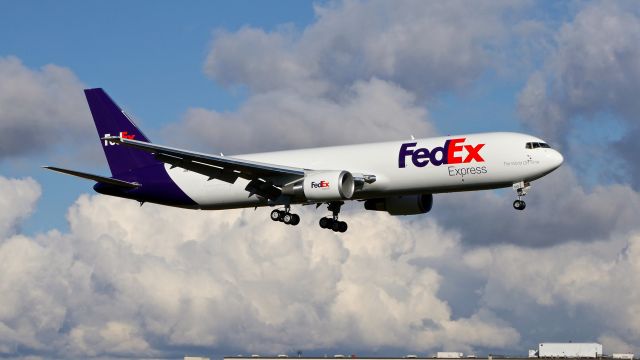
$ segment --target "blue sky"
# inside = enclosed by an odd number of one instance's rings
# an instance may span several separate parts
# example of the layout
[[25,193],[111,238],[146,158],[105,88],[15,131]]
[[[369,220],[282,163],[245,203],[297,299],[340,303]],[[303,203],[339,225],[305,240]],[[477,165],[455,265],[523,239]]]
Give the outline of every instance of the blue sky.
[[[607,353],[639,350],[640,243],[640,166],[637,160],[640,111],[640,8],[636,2],[408,1],[218,1],[2,2],[0,6],[0,294],[0,357],[87,358],[148,358],[249,353],[399,355],[440,351],[521,354],[541,341],[599,341]],[[345,208],[351,231],[341,236],[316,229],[321,210],[299,209],[303,219],[299,227],[283,229],[268,220],[268,210],[189,211],[129,202],[92,193],[92,183],[42,170],[40,165],[55,165],[109,175],[82,91],[86,87],[102,87],[138,121],[145,133],[158,143],[226,154],[486,131],[520,131],[542,137],[565,155],[564,167],[534,184],[525,213],[512,211],[512,189],[437,195],[430,214],[402,218],[362,211],[356,203]]]
[[2,41],[3,53],[16,55],[27,65],[35,68],[52,63],[71,68],[87,86],[111,89],[113,96],[120,99],[140,117],[161,123],[175,119],[189,106],[207,106],[222,110],[234,109],[243,98],[226,91],[202,76],[202,66],[214,31],[221,29],[232,31],[244,26],[256,26],[270,30],[287,23],[303,26],[313,20],[314,15],[311,1],[285,1],[276,3],[245,1],[196,1],[189,7],[178,6],[174,3],[145,1],[132,4],[126,1],[95,3],[72,1],[66,3],[27,1],[5,6],[2,13]]

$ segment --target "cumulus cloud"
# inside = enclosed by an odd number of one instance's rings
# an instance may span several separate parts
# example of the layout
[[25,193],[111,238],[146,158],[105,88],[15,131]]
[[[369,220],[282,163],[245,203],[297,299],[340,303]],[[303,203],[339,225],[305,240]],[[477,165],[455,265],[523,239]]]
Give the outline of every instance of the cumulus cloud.
[[[316,221],[325,210],[301,209],[302,222],[297,228],[271,222],[267,209],[199,212],[148,205],[140,207],[133,202],[102,196],[82,195],[68,211],[70,229],[29,236],[6,233],[0,242],[0,291],[0,352],[5,355],[46,352],[58,356],[90,357],[97,356],[145,357],[177,356],[186,349],[197,348],[209,352],[253,352],[268,353],[345,347],[360,349],[404,348],[426,353],[449,347],[468,352],[480,349],[520,349],[523,344],[537,343],[547,324],[527,321],[533,310],[542,318],[557,313],[565,317],[584,307],[593,317],[583,319],[590,339],[602,338],[613,346],[638,346],[637,291],[634,286],[640,279],[640,238],[632,231],[600,238],[589,243],[570,242],[537,249],[520,246],[516,237],[511,244],[468,248],[461,232],[445,229],[427,215],[401,219],[376,212],[345,211],[352,230],[343,235],[317,229]],[[449,290],[463,288],[467,310],[461,312],[459,294]],[[575,321],[557,326],[568,334]],[[18,200],[29,200],[32,195],[22,192]]]
[[[583,7],[572,20],[562,26],[556,35],[555,46],[549,54],[544,67],[531,75],[526,85],[519,95],[518,108],[523,122],[542,133],[546,138],[567,145],[577,133],[588,125],[598,129],[620,123],[626,136],[619,138],[608,133],[611,129],[598,131],[598,138],[607,138],[608,142],[601,144],[592,140],[590,146],[595,142],[599,153],[605,150],[615,151],[626,162],[623,176],[631,177],[636,188],[640,182],[640,168],[631,154],[638,150],[636,137],[640,132],[640,107],[635,94],[640,93],[640,49],[637,45],[640,41],[640,14],[635,3],[615,2],[592,2]],[[574,152],[577,157],[585,157],[584,146],[577,146]],[[605,166],[608,172],[613,169]]]
[[[506,346],[519,340],[518,332],[489,310],[484,309],[465,317],[454,317],[451,308],[438,294],[443,278],[436,267],[425,266],[424,259],[434,259],[436,248],[441,254],[458,250],[458,235],[443,230],[432,221],[416,222],[410,230],[400,225],[400,220],[375,213],[354,215],[350,225],[360,230],[344,236],[324,231],[307,231],[317,227],[314,210],[302,210],[303,223],[295,228],[275,224],[268,219],[268,211],[194,212],[154,206],[139,207],[133,203],[101,196],[91,197],[84,195],[69,211],[70,232],[53,231],[32,237],[9,235],[1,242],[0,255],[3,265],[0,283],[5,294],[0,301],[0,351],[11,355],[19,348],[35,352],[52,347],[57,355],[90,356],[155,356],[172,353],[186,347],[220,348],[267,352],[348,346],[381,348],[406,346],[423,351],[447,344],[469,349],[479,346]],[[411,264],[418,258],[424,260],[422,265]]]
[[4,238],[9,235],[17,233],[19,224],[34,211],[36,202],[41,194],[41,189],[39,184],[31,178],[21,179],[10,179],[0,176],[0,205],[1,212],[0,213],[0,238]]
[[[640,236],[636,233],[627,236],[617,237],[587,245],[575,242],[548,248],[535,250],[522,248],[515,245],[507,245],[473,251],[465,255],[465,262],[488,276],[482,301],[494,309],[501,309],[501,313],[533,312],[538,317],[550,308],[565,308],[562,318],[585,309],[586,317],[599,324],[600,339],[615,348],[608,348],[605,352],[625,351],[636,344],[640,331],[639,323],[640,317],[637,300],[640,271],[637,260],[640,256]],[[564,337],[581,334],[564,328]],[[562,327],[562,321],[554,320],[553,325]],[[575,326],[576,319],[572,319],[569,326]]]
[[190,109],[181,122],[168,127],[165,132],[174,142],[232,153],[400,139],[414,136],[428,136],[436,133],[422,101],[439,93],[461,89],[467,86],[492,64],[493,46],[504,39],[508,25],[504,14],[520,6],[510,3],[497,4],[482,2],[470,7],[464,2],[431,3],[408,1],[394,3],[347,1],[315,6],[316,20],[300,32],[288,25],[271,32],[247,26],[235,32],[217,31],[204,67],[207,74],[217,82],[230,86],[242,86],[250,89],[250,96],[237,112],[221,113],[200,108]]
[[243,85],[257,93],[280,89],[294,89],[299,93],[332,96],[356,82],[374,77],[393,82],[410,91],[429,96],[445,91],[461,89],[475,79],[488,66],[496,55],[491,49],[506,39],[506,29],[510,26],[504,14],[524,4],[508,2],[479,2],[470,7],[467,2],[452,1],[437,3],[416,1],[388,2],[380,1],[362,2],[357,0],[315,5],[316,21],[299,33],[290,27],[284,27],[273,32],[247,27],[233,33],[220,30],[216,35],[205,65],[205,72],[217,81],[229,85]]
[[[221,113],[201,108],[189,109],[181,121],[164,130],[171,141],[205,150],[220,150],[231,153],[387,140],[433,135],[436,131],[427,116],[424,102],[440,94],[463,90],[488,71],[500,72],[506,56],[506,46],[541,32],[533,20],[521,23],[521,10],[530,5],[520,2],[479,2],[470,7],[467,2],[452,1],[441,3],[415,1],[385,2],[344,1],[315,5],[316,20],[301,30],[285,25],[269,32],[254,27],[244,27],[234,32],[220,30],[216,32],[204,66],[205,73],[222,85],[243,87],[249,90],[248,100],[234,113]],[[512,36],[510,30],[516,31],[520,36]]]
[[444,227],[460,231],[465,242],[474,246],[501,243],[516,243],[520,245],[538,247],[573,241],[589,242],[629,232],[637,228],[637,215],[640,211],[640,196],[631,186],[623,184],[600,185],[589,187],[582,184],[572,167],[565,166],[542,179],[533,182],[531,190],[524,199],[529,205],[524,212],[514,211],[511,204],[516,197],[515,191],[510,189],[498,192],[476,192],[435,195],[433,214]]
[[174,124],[165,129],[166,136],[179,143],[193,147],[197,146],[210,151],[221,150],[232,153],[273,150],[409,138],[413,134],[417,136],[435,135],[435,131],[429,120],[427,111],[417,104],[414,95],[391,83],[381,80],[374,79],[364,82],[358,82],[348,89],[338,101],[299,94],[294,91],[278,91],[253,96],[235,113],[221,113],[200,108],[189,110],[182,122]]
[[90,115],[82,91],[83,85],[69,69],[54,65],[47,65],[38,70],[33,70],[24,65],[17,57],[0,57],[0,160],[11,157],[34,153],[47,149],[66,140],[78,140],[80,136],[94,133],[90,120]]

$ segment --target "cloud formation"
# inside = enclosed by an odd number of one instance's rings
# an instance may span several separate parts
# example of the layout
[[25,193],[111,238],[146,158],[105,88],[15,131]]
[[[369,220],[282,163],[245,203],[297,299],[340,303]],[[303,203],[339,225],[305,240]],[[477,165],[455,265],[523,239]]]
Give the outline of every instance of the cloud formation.
[[3,238],[19,232],[19,226],[21,222],[32,214],[35,209],[35,203],[41,194],[41,189],[39,184],[31,178],[21,179],[10,179],[0,176],[0,205],[1,212],[0,213],[0,237]]
[[[511,244],[469,248],[462,242],[460,233],[441,227],[428,215],[399,219],[375,212],[346,212],[353,231],[343,234],[315,230],[319,210],[302,209],[302,223],[294,228],[271,222],[266,209],[217,212],[195,212],[150,205],[142,206],[116,198],[82,195],[68,211],[70,230],[27,236],[8,232],[0,240],[2,306],[0,312],[0,353],[7,355],[46,352],[63,357],[123,356],[130,357],[180,355],[184,349],[196,347],[212,353],[245,351],[267,353],[346,347],[360,349],[402,348],[426,354],[447,347],[468,352],[489,348],[517,351],[542,339],[531,337],[530,328],[513,326],[528,319],[531,309],[568,315],[583,307],[594,317],[585,320],[590,338],[601,337],[608,344],[638,346],[637,291],[634,286],[640,279],[640,237],[633,232],[600,239],[591,243],[572,242],[536,249]],[[17,200],[33,207],[37,197],[23,191]],[[18,210],[12,218],[1,219],[4,229],[24,215]],[[4,182],[15,182],[35,189],[33,180],[0,179]],[[466,311],[460,310],[460,291],[466,292]],[[543,332],[548,324],[533,323],[534,330]],[[572,323],[556,325],[571,334]],[[2,187],[2,197],[12,191]]]
[[[407,346],[424,351],[447,343],[467,350],[477,346],[506,346],[519,340],[518,332],[486,308],[467,317],[453,318],[452,309],[437,295],[443,279],[435,267],[411,265],[412,260],[433,258],[435,249],[445,252],[458,248],[457,234],[444,231],[432,221],[414,223],[411,229],[403,229],[398,219],[375,213],[355,215],[350,223],[360,231],[342,236],[330,232],[305,230],[316,226],[312,210],[303,211],[303,224],[296,228],[286,227],[268,220],[267,211],[191,212],[157,206],[139,207],[131,202],[102,196],[81,196],[68,212],[69,233],[54,231],[32,237],[9,235],[1,240],[0,255],[4,265],[0,280],[4,294],[0,316],[0,351],[8,355],[20,348],[35,352],[54,344],[57,351],[75,356],[152,356],[190,346],[269,352],[280,352],[295,348],[307,349],[349,346],[382,348]],[[25,195],[20,200],[32,205],[34,200]]]
[[79,135],[93,134],[95,132],[90,121],[90,115],[82,91],[83,85],[69,69],[54,65],[47,65],[38,70],[27,68],[16,56],[0,57],[0,160],[39,152],[49,149],[65,140],[78,140]]
[[437,132],[427,115],[423,101],[443,93],[465,89],[489,68],[495,67],[502,55],[494,50],[496,46],[510,41],[507,29],[513,26],[507,16],[526,5],[515,2],[481,2],[472,7],[463,2],[454,1],[442,3],[407,1],[390,3],[382,1],[365,2],[347,1],[315,5],[316,21],[299,31],[289,26],[284,26],[270,32],[247,26],[235,32],[220,30],[216,34],[204,66],[205,73],[217,82],[232,87],[237,86],[249,89],[249,99],[234,113],[221,113],[201,108],[189,109],[182,121],[164,130],[172,140],[181,144],[233,153],[367,142],[433,135]]
[[[634,233],[626,236],[617,237],[587,245],[575,242],[537,250],[521,248],[516,245],[504,245],[489,249],[483,248],[465,254],[465,263],[488,276],[481,301],[502,314],[534,312],[538,309],[543,313],[554,307],[564,308],[563,315],[569,317],[583,309],[590,322],[599,324],[600,340],[604,342],[606,351],[631,351],[638,346],[637,341],[640,331],[639,323],[640,317],[637,300],[639,293],[636,285],[640,279],[640,268],[637,263],[640,256],[640,234]],[[565,337],[577,332],[565,331]],[[555,319],[554,326],[561,322]]]
[[[524,123],[542,133],[544,137],[572,149],[568,144],[586,128],[593,127],[596,135],[589,146],[597,148],[591,152],[584,144],[574,145],[576,157],[591,158],[606,151],[614,151],[624,163],[624,168],[608,166],[601,167],[624,178],[630,178],[636,190],[640,185],[640,169],[633,155],[639,150],[636,139],[640,132],[640,105],[635,96],[640,92],[640,49],[637,45],[640,41],[640,13],[634,2],[592,2],[580,9],[572,20],[564,24],[556,35],[556,44],[548,56],[542,69],[531,74],[526,85],[519,95],[518,110]],[[609,134],[611,128],[621,127],[623,136]],[[604,145],[599,139],[605,139]]]
[[190,109],[183,120],[166,128],[165,132],[174,141],[192,147],[199,147],[210,152],[221,151],[233,154],[294,148],[334,145],[409,138],[412,134],[416,136],[427,136],[436,134],[425,109],[417,104],[413,94],[391,83],[377,79],[355,83],[339,100],[304,95],[293,91],[277,91],[251,96],[237,112],[223,113],[200,108]]
[[574,241],[588,242],[610,237],[638,229],[637,215],[640,211],[640,195],[631,186],[622,184],[599,185],[591,187],[581,184],[575,170],[567,166],[563,166],[551,175],[532,183],[531,191],[524,199],[529,206],[525,212],[513,211],[511,204],[516,198],[515,190],[507,189],[497,192],[472,192],[453,194],[442,194],[434,196],[434,207],[433,214],[444,227],[460,231],[466,243],[474,246],[503,243],[516,243],[521,246],[539,247]]
[[305,94],[321,95],[338,97],[344,89],[361,80],[366,81],[374,77],[391,82],[422,96],[431,96],[444,91],[462,89],[478,77],[496,55],[492,53],[492,47],[506,40],[508,23],[505,15],[524,5],[516,2],[480,2],[471,6],[461,1],[434,2],[406,1],[389,3],[382,1],[344,1],[315,6],[316,21],[299,33],[287,26],[272,32],[246,27],[234,33],[219,30],[205,64],[205,71],[210,77],[223,84],[247,86],[254,93],[285,89]]
[[633,94],[637,92],[640,82],[640,67],[637,62],[640,57],[640,50],[637,45],[640,40],[640,17],[636,7],[624,7],[624,3],[604,2],[593,2],[580,11],[572,21],[563,25],[556,36],[556,47],[549,57],[543,71],[534,74],[521,95],[521,107],[523,118],[534,126],[540,127],[550,136],[557,135],[555,127],[562,127],[564,122],[576,116],[592,116],[600,112],[611,111],[628,120],[634,121],[640,111],[640,107]]

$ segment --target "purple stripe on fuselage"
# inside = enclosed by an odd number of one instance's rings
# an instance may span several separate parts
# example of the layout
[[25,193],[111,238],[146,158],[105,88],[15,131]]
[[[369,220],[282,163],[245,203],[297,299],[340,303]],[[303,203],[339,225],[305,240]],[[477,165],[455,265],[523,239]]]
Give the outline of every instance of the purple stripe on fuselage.
[[198,204],[185,193],[169,176],[163,164],[158,162],[158,164],[133,170],[129,172],[124,176],[119,176],[118,179],[130,182],[135,182],[141,184],[138,188],[128,189],[107,184],[102,183],[98,183],[94,186],[94,190],[103,194],[121,197],[139,201],[155,203],[172,206],[190,208],[199,208]]

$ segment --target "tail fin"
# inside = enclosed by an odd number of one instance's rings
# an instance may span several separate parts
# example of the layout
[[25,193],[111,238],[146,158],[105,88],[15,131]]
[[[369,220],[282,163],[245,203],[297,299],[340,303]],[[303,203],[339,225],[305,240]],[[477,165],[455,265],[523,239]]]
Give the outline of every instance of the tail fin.
[[[151,142],[133,122],[106,93],[103,89],[99,88],[93,89],[85,89],[84,91],[100,138],[107,136],[116,136],[148,142]],[[101,140],[102,145],[113,177],[124,176],[136,169],[160,163],[151,154],[129,147],[123,146],[107,141]]]

